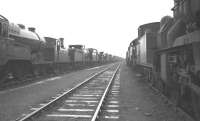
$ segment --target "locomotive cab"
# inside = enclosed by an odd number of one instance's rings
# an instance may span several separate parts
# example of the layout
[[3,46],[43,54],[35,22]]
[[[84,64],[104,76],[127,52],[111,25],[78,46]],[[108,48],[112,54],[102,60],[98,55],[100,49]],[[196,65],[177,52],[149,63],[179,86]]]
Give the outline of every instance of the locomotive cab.
[[3,68],[4,63],[5,65],[6,59],[5,58],[6,44],[5,42],[8,37],[8,20],[4,17],[0,15],[0,79],[2,77],[3,73],[2,74]]
[[4,17],[0,15],[0,37],[4,37],[7,38],[8,36],[8,22],[9,24],[8,20]]
[[8,27],[9,23],[7,19],[4,17],[0,15],[0,65],[4,64],[3,63],[2,61],[4,57],[4,52],[6,49],[6,39],[8,39]]
[[7,42],[5,41],[8,41],[8,29],[9,21],[4,17],[0,15],[0,66],[5,64],[6,63],[6,59],[5,58],[6,54]]
[[96,49],[92,48],[88,48],[85,50],[87,50],[86,54],[87,52],[86,56],[86,60],[90,62],[90,64],[93,60],[95,63],[98,59],[98,51]]
[[103,61],[103,56],[104,52],[99,52],[99,56],[98,54],[99,58],[99,62],[102,63]]
[[82,45],[78,45],[80,44],[76,45],[69,45],[68,54],[70,58],[70,60],[72,63],[72,64],[76,63],[80,64],[84,62],[84,51],[85,47]]

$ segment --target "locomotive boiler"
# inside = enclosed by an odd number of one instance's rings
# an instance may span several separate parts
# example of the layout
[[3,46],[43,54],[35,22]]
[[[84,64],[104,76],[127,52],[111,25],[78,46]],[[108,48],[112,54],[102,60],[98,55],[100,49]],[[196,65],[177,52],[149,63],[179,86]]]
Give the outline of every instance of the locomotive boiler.
[[14,78],[21,79],[26,77],[27,76],[34,76],[41,75],[49,73],[54,73],[55,69],[55,67],[63,67],[61,65],[69,63],[68,51],[64,48],[63,38],[57,39],[49,37],[44,37],[37,33],[35,28],[31,27],[27,28],[24,25],[20,24],[15,24],[8,21],[5,17],[1,16],[0,21],[0,34],[1,32],[0,39],[0,78],[2,83],[2,80],[6,80],[8,78]]
[[47,69],[49,72],[50,67],[52,68],[53,64],[56,63],[67,62],[68,58],[62,55],[66,53],[66,52],[62,50],[62,46],[61,46],[57,43],[61,43],[62,39],[57,39],[46,37],[42,37],[41,35],[37,34],[35,28],[30,28],[26,29],[24,25],[20,24],[16,25],[17,24],[9,23],[8,20],[6,26],[7,24],[8,29],[7,33],[6,40],[1,40],[4,47],[2,46],[0,51],[1,55],[1,78],[24,78],[22,77],[26,75],[32,76],[36,74],[42,74],[47,72]]
[[24,25],[21,24],[17,25],[13,23],[10,23],[5,17],[1,17],[0,21],[1,25],[0,28],[2,33],[1,34],[1,46],[0,57],[1,63],[0,61],[1,69],[1,77],[10,76],[21,77],[27,73],[33,73],[31,68],[31,62],[34,58],[34,56],[40,58],[41,56],[40,51],[43,47],[45,42],[44,38],[40,36],[35,32],[35,28],[30,28],[26,29]]

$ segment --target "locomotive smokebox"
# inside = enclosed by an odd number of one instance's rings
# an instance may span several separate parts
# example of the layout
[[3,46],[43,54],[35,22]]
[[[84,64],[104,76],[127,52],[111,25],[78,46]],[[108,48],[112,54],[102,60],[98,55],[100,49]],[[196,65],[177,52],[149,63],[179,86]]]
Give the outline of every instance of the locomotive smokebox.
[[37,29],[33,27],[29,27],[28,30],[32,32],[35,32],[36,30]]
[[173,24],[173,20],[174,21],[172,17],[168,16],[164,16],[161,20],[160,23],[160,28],[157,35],[157,47],[161,49],[162,48],[166,48],[168,43],[167,40],[167,34],[169,30]]
[[18,43],[28,47],[30,47],[31,51],[33,52],[37,51],[42,48],[45,43],[45,42],[44,38],[35,32],[36,29],[33,27],[29,27],[27,31],[27,28],[26,30],[24,25],[20,24],[17,25],[13,23],[9,23],[9,27],[10,31],[9,33],[9,37],[15,40],[15,43]]

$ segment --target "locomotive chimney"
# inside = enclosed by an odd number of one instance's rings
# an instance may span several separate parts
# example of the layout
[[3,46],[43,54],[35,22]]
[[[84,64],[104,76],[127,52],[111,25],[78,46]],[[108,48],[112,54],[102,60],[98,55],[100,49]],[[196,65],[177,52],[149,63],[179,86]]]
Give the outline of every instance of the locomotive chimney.
[[61,46],[61,48],[65,49],[64,44],[64,38],[59,38]]
[[29,27],[28,30],[32,32],[35,32],[36,29],[33,27]]
[[21,29],[25,29],[25,25],[21,24],[18,24],[18,25]]

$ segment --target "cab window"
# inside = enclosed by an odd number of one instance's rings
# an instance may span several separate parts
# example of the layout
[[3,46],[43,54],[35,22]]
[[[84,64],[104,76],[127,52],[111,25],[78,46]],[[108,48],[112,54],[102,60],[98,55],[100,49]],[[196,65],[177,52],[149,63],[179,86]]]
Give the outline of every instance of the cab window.
[[8,37],[8,25],[5,23],[0,22],[0,36],[3,37]]
[[3,27],[2,33],[3,38],[4,37],[8,37],[8,25],[5,23],[4,22],[2,29]]
[[2,23],[0,23],[0,36],[2,36]]

